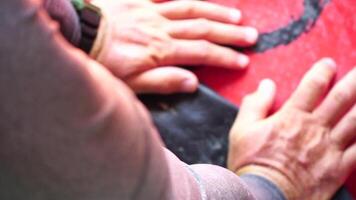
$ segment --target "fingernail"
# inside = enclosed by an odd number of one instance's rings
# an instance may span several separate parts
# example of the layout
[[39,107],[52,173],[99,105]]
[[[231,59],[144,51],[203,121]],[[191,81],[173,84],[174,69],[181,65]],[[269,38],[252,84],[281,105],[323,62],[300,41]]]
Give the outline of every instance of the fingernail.
[[245,37],[247,42],[251,43],[255,43],[257,41],[259,33],[258,35],[258,33],[257,29],[249,27],[245,28]]
[[323,58],[321,61],[329,67],[335,69],[336,69],[336,65],[335,61],[331,58]]
[[274,82],[270,79],[265,79],[261,81],[259,85],[258,90],[266,94],[270,94],[274,92],[275,91],[275,87],[276,87]]
[[249,57],[245,56],[246,55],[242,55],[237,59],[237,63],[241,68],[245,68],[249,65],[250,61]]
[[181,86],[182,93],[183,92],[194,92],[196,90],[198,82],[197,84],[197,80],[189,78],[185,80],[184,80]]
[[236,23],[240,22],[241,18],[241,12],[239,10],[233,9],[230,11],[230,18],[231,22]]

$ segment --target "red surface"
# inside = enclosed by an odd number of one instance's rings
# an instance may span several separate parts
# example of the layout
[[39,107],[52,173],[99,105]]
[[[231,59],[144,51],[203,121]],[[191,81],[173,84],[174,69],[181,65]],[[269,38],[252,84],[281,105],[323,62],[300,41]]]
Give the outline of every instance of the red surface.
[[[251,54],[251,64],[248,70],[242,72],[210,68],[205,68],[196,72],[202,81],[235,104],[239,105],[243,96],[255,90],[258,84],[262,79],[267,78],[273,79],[277,84],[278,90],[277,99],[275,107],[279,107],[289,96],[298,84],[303,75],[315,61],[322,57],[331,57],[335,59],[338,64],[338,72],[337,79],[339,79],[356,64],[356,0],[331,0],[324,10],[314,27],[295,41],[286,46],[281,46],[261,54]],[[303,0],[210,0],[213,2],[241,9],[244,17],[244,23],[258,28],[260,32],[266,32],[274,30],[284,26],[294,18],[298,18],[303,10]],[[356,198],[356,172],[347,182],[348,187]]]

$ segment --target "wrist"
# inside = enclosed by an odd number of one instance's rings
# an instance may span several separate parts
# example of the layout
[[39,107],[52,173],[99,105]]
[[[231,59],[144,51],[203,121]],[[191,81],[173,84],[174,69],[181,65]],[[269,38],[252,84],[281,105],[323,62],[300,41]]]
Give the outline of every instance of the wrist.
[[270,181],[276,185],[281,191],[284,195],[286,199],[291,200],[300,199],[301,189],[297,186],[293,184],[293,183],[287,176],[280,172],[272,168],[263,166],[255,165],[247,165],[237,170],[236,173],[239,176],[243,175],[250,174],[262,177]]

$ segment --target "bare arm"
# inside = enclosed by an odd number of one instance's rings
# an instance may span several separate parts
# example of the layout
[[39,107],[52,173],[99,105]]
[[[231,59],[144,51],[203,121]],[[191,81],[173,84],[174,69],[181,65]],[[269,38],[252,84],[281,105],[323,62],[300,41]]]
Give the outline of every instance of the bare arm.
[[[137,194],[147,194],[158,195],[166,188],[170,188],[169,176],[155,176],[147,171],[157,168],[161,174],[168,174],[168,168],[159,140],[146,115],[141,115],[142,110],[131,91],[119,81],[115,79],[102,67],[66,43],[59,34],[56,27],[36,1],[1,1],[1,67],[0,72],[1,116],[1,152],[2,174],[7,174],[8,178],[4,180],[1,195],[5,195],[2,199],[14,199],[12,195],[24,195],[17,198],[32,196],[36,199],[45,199],[49,196],[61,199],[97,199],[130,198]],[[146,186],[146,191],[136,191],[140,184]],[[135,126],[138,119],[141,126]]]
[[[147,112],[133,94],[121,81],[116,79],[100,65],[69,45],[58,32],[56,23],[50,20],[39,0],[5,0],[0,2],[0,22],[1,26],[0,37],[1,44],[0,55],[1,59],[0,76],[0,178],[0,199],[94,199],[202,199],[202,186],[209,191],[208,185],[201,183],[187,166],[169,153],[164,152],[164,148],[151,122]],[[227,191],[238,199],[252,196],[238,177],[225,169],[209,166],[204,167],[220,174],[215,180],[231,187],[222,187],[221,194]]]

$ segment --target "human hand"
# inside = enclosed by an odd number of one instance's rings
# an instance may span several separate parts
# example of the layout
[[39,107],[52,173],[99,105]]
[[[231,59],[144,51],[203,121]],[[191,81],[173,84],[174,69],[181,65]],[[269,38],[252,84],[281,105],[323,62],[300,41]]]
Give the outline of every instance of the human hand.
[[255,28],[234,25],[241,21],[240,11],[205,2],[195,1],[176,1],[156,3],[149,0],[95,0],[91,2],[102,9],[105,19],[99,33],[99,38],[104,38],[101,43],[97,41],[94,47],[94,57],[108,68],[115,75],[126,82],[133,90],[139,93],[154,93],[192,92],[196,90],[198,83],[196,76],[190,71],[176,67],[180,65],[188,65],[193,66],[202,65],[236,69],[245,68],[250,61],[247,56],[220,45],[241,46],[249,46],[256,42],[258,34]]
[[336,70],[335,63],[329,59],[323,59],[316,64],[306,75],[294,93],[281,109],[270,117],[266,117],[273,103],[275,92],[275,86],[273,82],[267,80],[263,81],[256,92],[244,98],[238,117],[230,133],[230,146],[228,160],[228,167],[239,175],[247,173],[259,175],[271,180],[283,191],[287,199],[305,199],[320,200],[329,199],[343,183],[347,177],[356,167],[356,86],[356,67],[334,86],[328,94],[324,97],[335,74]]

